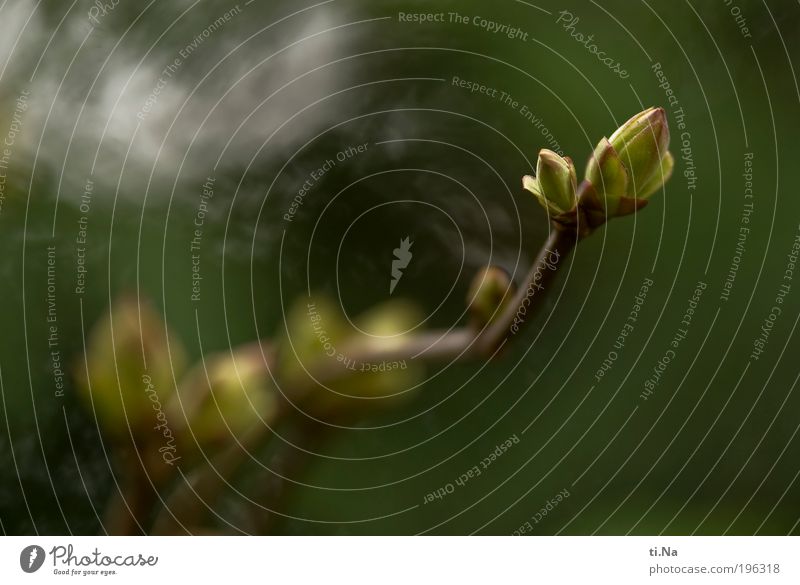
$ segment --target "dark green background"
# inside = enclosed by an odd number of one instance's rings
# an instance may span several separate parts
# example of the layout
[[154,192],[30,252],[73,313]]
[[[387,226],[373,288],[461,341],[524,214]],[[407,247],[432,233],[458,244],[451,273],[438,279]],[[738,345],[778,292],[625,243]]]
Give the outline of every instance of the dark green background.
[[[760,361],[749,361],[753,342],[773,304],[800,221],[797,193],[800,117],[797,68],[800,9],[794,2],[737,0],[753,38],[744,38],[724,1],[535,2],[551,15],[522,2],[376,2],[338,0],[266,26],[311,4],[257,0],[200,46],[170,83],[170,97],[162,97],[125,158],[139,111],[159,72],[194,36],[233,5],[222,2],[181,3],[160,1],[153,8],[122,0],[85,42],[87,1],[66,14],[69,2],[43,2],[28,27],[0,11],[2,34],[22,39],[0,80],[0,137],[8,126],[16,95],[29,87],[33,102],[14,153],[9,191],[0,215],[1,283],[0,519],[5,533],[92,533],[114,483],[93,420],[68,386],[65,398],[54,398],[46,345],[46,247],[58,247],[58,313],[62,352],[71,364],[81,356],[83,335],[119,293],[135,290],[154,301],[194,356],[277,332],[283,306],[305,293],[306,256],[314,223],[335,193],[348,189],[324,214],[310,249],[312,288],[335,296],[338,277],[344,307],[352,315],[386,298],[392,247],[412,234],[415,256],[396,293],[433,312],[430,325],[447,326],[460,317],[469,279],[489,258],[511,271],[524,271],[547,232],[546,215],[518,185],[547,142],[538,130],[507,105],[451,86],[453,75],[506,91],[539,116],[580,170],[596,141],[646,105],[668,105],[647,58],[661,63],[685,112],[698,184],[689,191],[672,111],[675,176],[644,212],[602,228],[567,260],[546,309],[497,362],[453,365],[426,384],[407,406],[361,422],[364,427],[334,434],[300,481],[319,488],[294,487],[280,531],[293,534],[512,533],[565,487],[572,494],[534,528],[534,533],[797,534],[800,505],[796,326],[800,304],[800,282],[795,283]],[[202,183],[234,130],[246,123],[219,165],[216,197],[204,237],[204,285],[197,334],[187,242]],[[80,301],[72,292],[77,203],[99,148],[90,230],[89,292]],[[398,23],[396,13],[421,10],[479,15],[526,30],[530,41],[511,40],[467,25]],[[645,380],[667,348],[699,280],[709,284],[688,335],[651,400],[639,398]],[[755,214],[729,302],[719,299],[736,247],[744,190],[744,153],[754,152]],[[369,153],[339,166],[314,188],[286,233],[282,215],[307,174],[344,147],[370,142]],[[610,350],[644,278],[654,280],[639,322],[611,371],[596,385],[593,376]],[[441,501],[422,505],[425,495],[454,480],[514,433],[522,440],[481,476]],[[631,73],[625,81],[611,73],[555,21],[561,9],[581,17],[576,26]],[[384,206],[354,225],[344,242],[337,274],[337,247],[350,223],[371,206],[400,199],[436,204],[453,218],[413,202]],[[236,526],[253,511],[230,493],[218,511]],[[215,102],[252,66],[251,81],[233,89],[190,147],[192,136]],[[255,495],[270,478],[249,471],[236,484]],[[260,108],[258,103],[302,73],[348,57],[299,79]],[[122,94],[112,131],[99,141],[113,102]],[[261,144],[291,115],[329,95],[283,127],[263,149]],[[121,86],[142,58],[145,69],[123,93]],[[28,4],[11,1],[3,11],[29,14]],[[292,43],[298,43],[259,67],[258,61]],[[115,57],[91,85],[116,42]]]

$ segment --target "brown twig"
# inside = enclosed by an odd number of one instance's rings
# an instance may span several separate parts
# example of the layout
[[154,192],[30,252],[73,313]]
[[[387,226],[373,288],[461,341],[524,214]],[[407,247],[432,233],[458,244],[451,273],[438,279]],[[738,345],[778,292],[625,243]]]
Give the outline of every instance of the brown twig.
[[[538,253],[525,279],[518,288],[514,297],[504,307],[500,315],[490,323],[477,340],[476,351],[479,356],[490,357],[512,333],[517,334],[525,324],[531,322],[542,303],[533,302],[534,293],[547,294],[565,258],[572,250],[578,241],[577,231],[554,223],[549,237]],[[525,308],[524,318],[519,320],[519,314],[523,307]]]

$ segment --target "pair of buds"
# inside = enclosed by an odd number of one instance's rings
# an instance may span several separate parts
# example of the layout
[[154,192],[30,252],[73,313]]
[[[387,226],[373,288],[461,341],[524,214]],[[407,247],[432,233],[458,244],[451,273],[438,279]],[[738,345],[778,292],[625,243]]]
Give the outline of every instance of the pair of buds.
[[[540,151],[537,164],[536,177],[524,176],[523,187],[533,193],[555,223],[563,228],[576,229],[579,237],[587,236],[596,228],[612,218],[632,214],[646,205],[650,196],[662,187],[672,174],[675,160],[669,151],[670,134],[665,111],[661,108],[650,108],[632,117],[608,138],[602,138],[588,161],[585,180],[578,184],[576,169],[571,159],[546,149]],[[497,318],[515,294],[515,286],[507,272],[496,266],[489,266],[477,274],[472,283],[468,296],[472,326],[479,330]]]
[[527,176],[523,177],[523,187],[533,193],[555,222],[572,226],[583,220],[589,228],[597,227],[609,219],[634,213],[646,205],[650,196],[662,187],[672,174],[675,160],[669,151],[670,134],[664,108],[649,108],[631,118],[608,138],[603,138],[598,144],[589,160],[584,181],[578,186],[576,170],[572,160],[547,149],[540,150],[535,177]]
[[163,463],[197,456],[197,445],[204,447],[214,446],[242,435],[247,429],[273,419],[278,408],[277,393],[274,388],[261,349],[253,344],[206,356],[204,361],[188,369],[187,353],[179,339],[171,333],[159,314],[150,304],[138,301],[136,297],[125,296],[114,303],[109,311],[92,330],[88,337],[85,358],[75,365],[77,389],[97,417],[108,437],[122,442],[133,438],[149,471],[155,475],[168,468]]

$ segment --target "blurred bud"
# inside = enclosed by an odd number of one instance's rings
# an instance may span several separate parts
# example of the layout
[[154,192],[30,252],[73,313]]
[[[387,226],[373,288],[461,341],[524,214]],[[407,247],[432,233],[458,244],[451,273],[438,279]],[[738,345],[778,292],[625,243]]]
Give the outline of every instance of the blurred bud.
[[471,324],[476,329],[482,329],[500,314],[502,309],[513,296],[515,289],[507,272],[502,268],[495,266],[488,266],[477,273],[473,280],[467,295]]
[[357,328],[349,325],[338,306],[324,297],[316,297],[312,302],[300,301],[287,316],[288,336],[281,341],[279,355],[281,389],[297,407],[316,418],[331,419],[347,419],[393,405],[422,378],[422,368],[407,357],[395,359],[393,354],[403,355],[403,347],[413,333],[409,332],[422,320],[418,310],[406,301],[394,300],[375,307],[357,319]]
[[151,306],[145,302],[139,303],[135,297],[125,297],[116,302],[105,317],[93,327],[88,337],[84,364],[78,364],[76,378],[79,391],[96,414],[100,423],[107,432],[120,436],[127,436],[130,430],[136,438],[146,440],[151,437],[153,425],[157,423],[158,410],[174,393],[174,380],[182,374],[185,364],[185,356],[182,344],[170,335],[165,324]]
[[593,187],[599,202],[609,215],[622,215],[632,212],[645,203],[634,203],[634,199],[643,200],[663,185],[670,175],[674,161],[669,151],[670,133],[664,108],[649,108],[633,117],[611,135],[610,139],[603,138],[595,149],[587,167],[586,177]]
[[422,321],[422,314],[413,304],[402,300],[393,300],[372,308],[358,318],[357,324],[362,333],[355,333],[336,355],[341,365],[349,369],[347,375],[335,379],[328,385],[331,390],[319,389],[319,393],[307,406],[320,417],[333,418],[357,416],[393,407],[411,396],[410,390],[424,378],[424,368],[409,356],[398,359],[363,359],[362,356],[388,355],[396,351],[400,352],[412,334],[412,329]]
[[359,329],[372,338],[372,342],[387,349],[402,345],[405,333],[414,328],[422,319],[420,312],[414,304],[406,300],[393,300],[373,307],[358,317],[357,324]]
[[178,386],[178,393],[170,407],[170,419],[175,419],[182,447],[189,448],[196,442],[202,448],[238,439],[247,431],[258,426],[271,425],[275,420],[278,410],[278,397],[261,347],[257,343],[236,348],[206,357],[187,374]]
[[549,149],[542,149],[539,154],[536,177],[527,176],[523,178],[523,187],[533,193],[539,201],[552,215],[557,216],[568,212],[575,208],[577,184],[576,173],[572,160],[568,157],[562,157]]
[[310,365],[335,359],[337,350],[352,332],[352,328],[338,306],[327,297],[320,294],[296,301],[292,306],[285,318],[286,329],[279,345],[278,358],[278,365],[282,380],[290,383],[305,380],[308,376],[307,370]]

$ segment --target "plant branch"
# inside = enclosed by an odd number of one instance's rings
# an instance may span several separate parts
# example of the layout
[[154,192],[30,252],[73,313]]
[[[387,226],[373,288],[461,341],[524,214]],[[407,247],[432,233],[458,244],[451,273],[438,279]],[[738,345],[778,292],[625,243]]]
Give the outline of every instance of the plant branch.
[[525,279],[511,300],[504,305],[499,316],[489,324],[477,338],[476,351],[480,356],[489,357],[505,342],[509,335],[519,333],[523,326],[531,321],[543,303],[533,301],[548,293],[563,262],[578,242],[577,231],[562,226],[554,222],[549,236],[537,255]]
[[[409,360],[446,361],[462,357],[477,358],[491,358],[510,335],[517,335],[527,323],[533,320],[542,303],[540,298],[548,293],[554,282],[560,266],[581,238],[577,229],[553,222],[550,234],[538,253],[525,278],[511,298],[504,304],[497,317],[481,331],[465,326],[450,330],[433,330],[398,338],[396,343],[377,344],[369,340],[359,340],[343,347],[341,352],[356,363],[377,364],[384,362]],[[308,368],[309,376],[292,382],[300,393],[317,384],[325,384],[352,375],[352,371],[336,360],[324,356]]]
[[[565,259],[586,233],[582,233],[575,227],[553,222],[550,234],[540,249],[525,278],[499,310],[499,314],[481,331],[467,325],[450,330],[434,330],[398,337],[395,343],[382,343],[361,339],[343,346],[341,352],[357,363],[368,364],[407,360],[448,361],[463,358],[491,358],[511,335],[518,335],[526,323],[531,322],[543,304],[542,297],[548,294]],[[212,464],[202,466],[189,477],[189,484],[177,487],[169,500],[170,509],[161,511],[155,523],[154,534],[176,534],[182,532],[181,524],[196,529],[209,511],[208,502],[217,499],[224,484],[223,478],[231,475],[246,461],[249,448],[255,448],[271,434],[254,430],[245,440],[248,450],[239,445],[229,447],[215,458]],[[308,376],[290,380],[282,380],[282,395],[301,396],[321,383],[325,385],[352,375],[352,371],[338,361],[327,356],[322,356],[308,368]],[[278,509],[285,496],[285,485],[280,487],[264,501],[273,509]],[[299,472],[305,462],[303,456],[288,463],[293,472]],[[272,528],[278,518],[273,512],[261,520],[267,529]],[[271,358],[269,368],[278,365]],[[283,411],[277,418],[281,418],[287,413]]]

